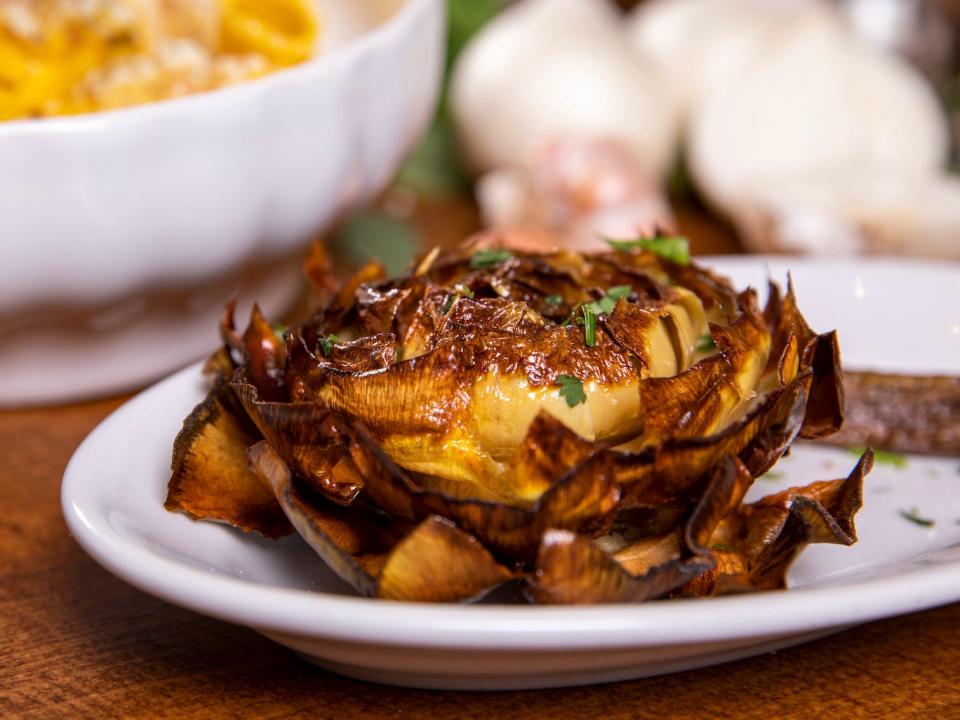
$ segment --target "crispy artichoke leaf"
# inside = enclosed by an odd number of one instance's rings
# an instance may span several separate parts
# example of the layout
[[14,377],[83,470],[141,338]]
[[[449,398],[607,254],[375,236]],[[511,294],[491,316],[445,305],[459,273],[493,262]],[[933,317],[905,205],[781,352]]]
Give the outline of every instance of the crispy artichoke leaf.
[[348,439],[344,434],[340,423],[328,407],[315,403],[268,402],[261,400],[258,390],[248,379],[242,369],[236,372],[231,386],[248,414],[262,434],[297,475],[313,488],[335,502],[348,505],[356,500],[365,483],[363,475],[345,450]]
[[838,339],[835,330],[827,333],[816,336],[806,350],[804,364],[813,369],[813,378],[807,403],[806,413],[800,434],[803,438],[810,439],[822,438],[833,434],[839,430],[843,424],[845,399],[843,377],[840,365],[840,352]]
[[453,498],[439,492],[418,487],[361,426],[352,427],[351,455],[366,480],[365,493],[390,515],[419,521],[435,514],[448,518],[499,554],[521,562],[532,560],[544,531],[551,526],[585,532],[597,532],[611,522],[620,497],[620,489],[614,478],[612,459],[607,453],[595,453],[569,469],[531,507],[466,498]]
[[488,550],[473,536],[461,530],[452,521],[433,514],[421,522],[416,529],[400,542],[389,555],[380,574],[378,592],[378,597],[409,601],[446,601],[471,600],[514,578],[513,572],[496,561]]
[[673,532],[660,538],[640,540],[611,556],[589,539],[571,532],[552,529],[545,532],[538,556],[537,569],[530,582],[529,594],[535,601],[543,603],[590,603],[639,602],[664,596],[712,568],[715,561],[710,551],[703,546],[729,512],[739,504],[753,479],[746,468],[734,458],[727,456],[715,471],[704,494],[691,515],[684,532],[685,546],[681,548]]
[[873,455],[868,449],[846,479],[819,482],[803,487],[791,488],[742,507],[727,517],[714,534],[713,541],[721,545],[716,568],[699,577],[688,587],[683,588],[685,594],[706,595],[785,587],[785,577],[791,563],[806,545],[813,543],[853,544],[856,540],[854,517],[861,506],[863,479],[872,467]]
[[194,518],[224,522],[246,531],[255,531],[267,537],[274,538],[291,533],[291,527],[272,494],[248,467],[246,452],[248,447],[260,439],[258,431],[239,408],[226,380],[221,377],[216,380],[209,394],[189,415],[174,443],[172,469],[165,506],[168,510],[183,512]]
[[444,518],[431,516],[414,526],[394,522],[359,508],[346,509],[319,499],[311,499],[298,490],[289,468],[267,442],[260,442],[250,450],[251,464],[259,476],[272,488],[279,503],[300,535],[337,574],[363,595],[396,600],[447,602],[473,599],[515,577],[511,570],[496,562],[490,553],[475,539]]
[[545,604],[591,604],[621,602],[640,602],[664,596],[675,588],[691,580],[710,567],[710,560],[698,558],[687,562],[675,559],[652,567],[640,576],[631,575],[615,560],[587,538],[565,530],[549,530],[544,536],[539,552],[535,576],[526,592],[534,602]]
[[511,463],[510,472],[517,494],[521,500],[534,501],[540,497],[572,468],[576,467],[595,452],[594,444],[582,438],[546,412],[541,412],[529,426],[524,441],[518,449]]
[[623,507],[684,503],[691,501],[699,488],[701,478],[717,465],[725,455],[738,455],[747,465],[749,471],[755,475],[773,464],[799,430],[802,421],[806,390],[810,382],[809,373],[796,378],[788,387],[772,392],[746,416],[715,435],[701,438],[683,438],[665,441],[661,446],[637,453],[615,453],[616,478],[624,486]]
[[274,401],[284,399],[286,394],[283,377],[286,358],[286,345],[263,316],[258,306],[254,304],[250,321],[242,337],[246,360],[244,368],[245,373],[264,399]]

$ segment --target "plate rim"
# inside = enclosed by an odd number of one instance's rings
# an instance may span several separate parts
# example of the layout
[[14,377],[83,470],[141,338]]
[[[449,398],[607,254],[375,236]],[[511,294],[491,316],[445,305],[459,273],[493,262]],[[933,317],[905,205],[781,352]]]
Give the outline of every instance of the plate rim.
[[[576,606],[474,605],[401,602],[273,586],[204,570],[158,554],[143,545],[129,542],[107,522],[97,524],[96,483],[86,481],[91,463],[95,465],[98,445],[115,434],[122,434],[126,418],[150,409],[154,398],[195,380],[203,363],[196,363],[145,389],[102,420],[78,447],[65,469],[61,491],[62,510],[70,532],[85,551],[111,573],[148,594],[199,613],[271,633],[389,646],[501,650],[573,650],[690,645],[739,639],[783,636],[856,624],[960,601],[960,558],[927,565],[912,563],[916,557],[891,563],[885,567],[905,566],[901,572],[879,577],[730,596],[632,604]],[[739,256],[739,262],[749,264],[800,260],[804,264],[840,264],[844,261],[768,256]],[[920,262],[921,266],[942,271],[939,264]],[[868,263],[890,265],[888,259]],[[704,265],[715,258],[703,257]]]

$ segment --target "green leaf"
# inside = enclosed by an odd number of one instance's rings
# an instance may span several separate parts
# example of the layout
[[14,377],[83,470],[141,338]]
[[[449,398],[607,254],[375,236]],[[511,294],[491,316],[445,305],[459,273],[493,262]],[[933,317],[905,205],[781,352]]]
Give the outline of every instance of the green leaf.
[[596,315],[589,305],[584,305],[582,308],[583,317],[584,335],[585,344],[589,347],[596,347]]
[[699,352],[711,352],[717,348],[716,344],[712,336],[708,332],[700,337],[696,346],[696,350]]
[[769,471],[762,476],[758,479],[774,481],[782,479],[784,477],[783,473],[773,471]]
[[628,285],[620,285],[618,286],[614,286],[608,289],[606,293],[606,296],[615,302],[621,298],[629,295],[632,291],[632,287]]
[[[874,449],[874,458],[877,463],[887,465],[901,469],[907,467],[908,461],[906,456],[898,453],[887,451]],[[848,452],[859,457],[865,452],[865,448],[852,447],[847,449]]]
[[342,254],[349,265],[362,265],[371,259],[377,259],[384,265],[389,275],[396,275],[403,271],[413,259],[417,248],[421,242],[416,229],[411,223],[390,216],[383,212],[375,210],[367,210],[359,213],[346,222],[333,241],[334,251]]
[[563,297],[558,294],[552,294],[545,297],[545,301],[549,304],[554,305],[563,305]]
[[625,285],[611,287],[606,292],[603,297],[596,301],[586,304],[595,315],[610,314],[613,310],[618,299],[628,296],[632,291],[631,286]]
[[401,167],[397,176],[396,182],[419,196],[438,197],[464,195],[469,191],[470,183],[460,160],[456,143],[450,124],[443,115],[438,115],[408,159]]
[[330,356],[334,345],[338,342],[338,338],[335,334],[331,334],[319,339],[318,343],[324,355],[328,357]]
[[459,284],[454,287],[454,292],[448,296],[441,310],[442,314],[447,314],[449,312],[458,296],[462,296],[470,298],[474,298],[474,292],[469,287],[464,284]]
[[557,376],[555,383],[560,386],[559,395],[565,399],[569,407],[574,407],[579,404],[586,402],[586,397],[581,380],[574,376],[562,374]]
[[917,525],[924,527],[933,527],[936,523],[932,519],[921,517],[916,507],[909,510],[899,510],[899,515],[905,519]]
[[471,258],[470,267],[476,269],[487,269],[504,262],[514,257],[512,253],[503,249],[486,249],[476,252]]
[[689,240],[681,236],[659,236],[651,238],[640,238],[633,240],[621,240],[607,239],[608,243],[614,250],[628,252],[637,250],[650,252],[664,259],[680,265],[688,265],[690,261]]

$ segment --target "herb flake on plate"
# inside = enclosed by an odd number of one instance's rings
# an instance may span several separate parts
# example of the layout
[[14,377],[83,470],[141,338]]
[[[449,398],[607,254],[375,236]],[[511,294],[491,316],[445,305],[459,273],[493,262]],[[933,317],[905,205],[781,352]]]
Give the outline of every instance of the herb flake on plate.
[[920,516],[917,508],[912,508],[908,510],[901,509],[897,512],[901,517],[919,526],[928,528],[935,526],[935,521],[931,519]]
[[[901,469],[907,467],[908,463],[907,457],[903,454],[882,450],[874,449],[874,459],[876,463],[887,465]],[[859,447],[850,447],[847,452],[860,457],[865,451],[865,448]]]

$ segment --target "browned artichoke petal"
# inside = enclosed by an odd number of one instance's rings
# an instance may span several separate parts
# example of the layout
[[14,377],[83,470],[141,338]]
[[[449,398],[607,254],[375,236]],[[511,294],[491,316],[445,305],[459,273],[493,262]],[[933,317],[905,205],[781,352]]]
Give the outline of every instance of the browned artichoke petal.
[[612,458],[605,453],[597,453],[570,469],[531,507],[527,507],[474,499],[452,498],[442,493],[418,487],[389,457],[362,426],[356,425],[352,430],[351,454],[366,480],[365,491],[374,502],[391,515],[419,521],[433,515],[446,517],[493,549],[521,559],[533,559],[543,531],[551,526],[593,532],[611,520],[620,496],[620,490],[614,476]]
[[246,379],[244,372],[238,371],[231,385],[249,416],[256,424],[262,434],[297,475],[316,490],[337,503],[348,505],[356,500],[366,481],[349,454],[344,452],[347,439],[338,420],[327,407],[314,402],[292,403],[261,401],[257,388]]
[[624,487],[624,503],[626,507],[676,503],[690,500],[697,489],[699,480],[727,455],[741,456],[752,475],[757,476],[777,459],[799,430],[802,421],[806,389],[810,382],[809,373],[796,378],[788,387],[772,392],[745,417],[712,436],[669,440],[659,447],[639,453],[618,453],[616,457],[617,479]]
[[547,412],[541,411],[529,426],[523,442],[517,450],[511,462],[509,472],[516,494],[523,498],[539,498],[572,468],[578,465],[595,452],[594,443],[585,440]]
[[813,370],[813,379],[808,398],[805,419],[800,434],[802,438],[815,439],[831,435],[840,429],[844,421],[844,388],[840,360],[839,342],[835,331],[816,336],[806,350],[804,364]]
[[684,532],[685,551],[674,539],[673,532],[658,538],[644,538],[622,549],[612,558],[594,542],[570,532],[552,529],[545,532],[538,556],[537,570],[530,582],[530,594],[537,602],[590,603],[613,602],[638,602],[664,596],[712,568],[716,561],[706,544],[726,515],[738,506],[753,479],[743,464],[728,455],[716,468],[703,495],[691,515]]
[[303,272],[315,292],[320,303],[326,305],[334,296],[339,286],[333,269],[333,265],[322,240],[318,240],[310,244],[303,266]]
[[718,466],[711,478],[710,482],[691,515],[684,532],[684,543],[690,552],[701,555],[710,554],[710,541],[714,533],[724,519],[738,508],[754,479],[745,465],[736,456],[726,456]]
[[280,400],[285,396],[283,377],[286,354],[286,349],[283,342],[263,316],[256,303],[253,307],[249,324],[243,335],[243,341],[246,359],[245,371],[251,382],[258,390],[263,399],[271,401]]
[[428,517],[410,531],[407,524],[391,524],[382,517],[354,508],[348,509],[318,500],[312,501],[298,491],[289,468],[267,442],[260,442],[250,450],[251,464],[262,479],[272,487],[278,501],[301,536],[340,577],[366,596],[413,601],[456,601],[473,599],[515,577],[513,572],[499,563],[476,539],[459,529],[451,521],[435,516]]
[[496,561],[488,550],[473,536],[461,530],[450,520],[433,515],[424,520],[394,548],[388,557],[379,577],[378,597],[409,601],[448,601],[471,600],[516,577],[513,572]]
[[291,527],[271,492],[248,467],[246,451],[249,446],[260,439],[256,428],[239,408],[226,380],[221,377],[215,383],[209,394],[189,415],[175,441],[171,474],[165,506],[168,510],[184,512],[194,518],[221,521],[247,531],[255,531],[267,537],[275,538],[291,533]]
[[846,479],[813,483],[805,487],[791,488],[741,508],[723,523],[714,537],[724,545],[723,559],[713,571],[695,581],[699,585],[692,594],[715,594],[784,587],[786,573],[795,557],[810,543],[853,544],[856,540],[854,517],[861,506],[863,479],[872,467],[873,455],[868,449]]
[[653,567],[639,577],[632,575],[621,565],[589,539],[566,530],[549,530],[544,534],[537,561],[537,569],[527,591],[532,600],[539,603],[590,604],[620,602],[640,602],[661,597],[708,569],[712,565],[709,559],[699,558],[689,561],[673,560]]

